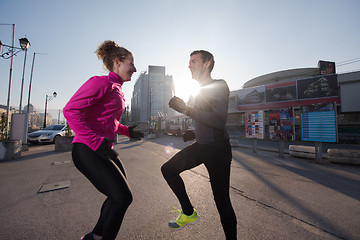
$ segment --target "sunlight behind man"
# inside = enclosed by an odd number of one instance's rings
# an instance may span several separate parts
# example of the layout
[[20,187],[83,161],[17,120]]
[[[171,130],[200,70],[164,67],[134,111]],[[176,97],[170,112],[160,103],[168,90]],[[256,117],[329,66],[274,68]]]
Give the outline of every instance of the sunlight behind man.
[[176,79],[175,81],[174,79],[175,89],[175,96],[177,96],[181,98],[186,102],[189,100],[190,96],[195,96],[198,94],[200,87],[197,81],[196,81],[192,79],[185,80],[183,79]]

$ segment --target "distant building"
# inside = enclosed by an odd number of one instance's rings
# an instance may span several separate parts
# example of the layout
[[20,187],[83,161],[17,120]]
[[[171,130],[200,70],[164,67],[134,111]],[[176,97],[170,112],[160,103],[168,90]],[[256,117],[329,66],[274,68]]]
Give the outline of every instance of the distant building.
[[170,98],[174,96],[174,86],[173,77],[165,74],[165,66],[148,66],[148,71],[143,72],[139,77],[135,83],[131,101],[131,122],[137,122],[139,126],[143,129],[150,126],[148,126],[150,120],[154,120],[160,117],[175,116],[175,111],[168,107],[168,103]]
[[[36,108],[31,104],[29,104],[29,113],[32,113],[36,111]],[[23,111],[26,112],[27,110],[27,106],[28,105],[24,106]]]
[[301,111],[301,107],[309,105],[319,105],[329,103],[335,103],[336,113],[337,142],[360,144],[360,95],[358,94],[360,90],[360,72],[355,72],[340,74],[335,74],[335,63],[329,62],[324,63],[331,63],[326,65],[320,60],[318,68],[303,68],[286,70],[263,75],[247,81],[241,89],[230,92],[229,101],[227,127],[230,132],[245,138],[247,125],[246,119],[247,113],[251,112],[256,113],[263,110],[264,121],[263,138],[268,139],[271,137],[272,125],[270,118],[271,113],[280,109],[291,109],[293,113],[295,136],[295,140],[302,140]]
[[[43,116],[40,116],[40,114],[32,104],[29,104],[29,108],[28,125],[30,131],[33,129],[39,129],[41,125],[42,127],[43,121]],[[23,112],[26,113],[27,109],[27,105],[25,106],[24,107]]]
[[[7,106],[5,105],[1,105],[0,103],[0,114],[5,113],[6,116],[7,110]],[[20,112],[16,109],[12,107],[10,107],[10,115],[11,117],[11,114]],[[11,118],[10,116],[9,119],[9,123],[11,123]]]

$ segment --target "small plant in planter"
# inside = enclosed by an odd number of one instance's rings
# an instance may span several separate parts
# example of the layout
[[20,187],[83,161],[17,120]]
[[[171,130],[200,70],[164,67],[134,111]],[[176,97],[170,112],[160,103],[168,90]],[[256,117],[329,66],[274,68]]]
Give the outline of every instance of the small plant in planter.
[[6,126],[6,114],[3,112],[0,117],[0,141],[4,141],[7,137]]
[[5,113],[1,113],[0,118],[0,160],[7,160],[14,159],[22,157],[21,156],[22,145],[21,140],[10,140],[7,135],[6,126],[6,115]]
[[6,154],[6,149],[4,144],[3,143],[3,142],[6,138],[6,133],[5,129],[6,123],[6,114],[4,113],[2,113],[0,117],[0,159],[4,159]]
[[65,136],[57,137],[55,140],[55,151],[68,151],[72,150],[72,145],[71,145],[74,135],[73,137],[73,132],[68,124],[67,123],[65,134]]
[[69,125],[68,126],[68,122],[66,126],[66,131],[65,136],[68,137],[73,137],[73,133]]

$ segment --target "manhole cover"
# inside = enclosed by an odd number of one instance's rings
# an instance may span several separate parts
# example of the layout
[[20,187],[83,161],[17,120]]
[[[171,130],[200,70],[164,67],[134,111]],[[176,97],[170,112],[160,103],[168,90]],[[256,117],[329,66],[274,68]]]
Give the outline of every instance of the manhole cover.
[[43,193],[51,191],[59,190],[61,189],[68,188],[70,185],[70,181],[64,181],[55,183],[52,184],[42,185],[39,191],[37,192],[39,193]]

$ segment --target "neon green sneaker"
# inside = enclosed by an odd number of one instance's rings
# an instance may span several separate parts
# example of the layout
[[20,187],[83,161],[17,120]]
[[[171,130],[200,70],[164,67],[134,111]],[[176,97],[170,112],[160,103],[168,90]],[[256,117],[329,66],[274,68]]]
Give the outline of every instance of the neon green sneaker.
[[174,230],[179,230],[188,224],[194,224],[200,221],[200,217],[194,208],[193,214],[189,216],[184,214],[183,211],[181,211],[177,209],[174,207],[175,210],[181,214],[175,219],[171,220],[168,224],[169,227]]

